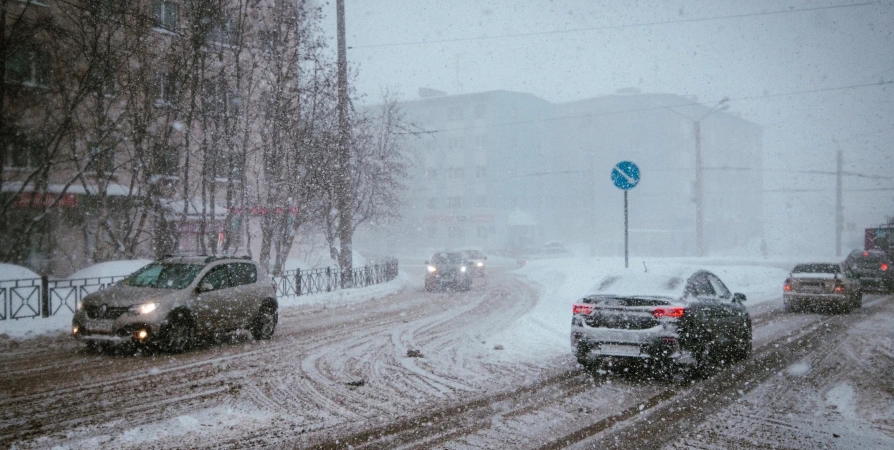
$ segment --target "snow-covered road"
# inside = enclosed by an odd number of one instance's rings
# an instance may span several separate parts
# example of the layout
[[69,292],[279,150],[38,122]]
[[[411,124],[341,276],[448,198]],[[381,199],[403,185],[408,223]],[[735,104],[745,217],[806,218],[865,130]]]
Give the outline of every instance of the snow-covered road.
[[837,419],[862,437],[853,441],[868,449],[894,442],[891,375],[894,304],[890,296],[866,296],[863,310],[848,315],[782,314],[775,277],[780,269],[719,266],[732,288],[748,292],[754,324],[754,357],[693,385],[658,383],[640,374],[604,379],[582,371],[567,350],[567,317],[576,292],[592,284],[593,262],[557,266],[552,262],[536,263],[520,271],[492,271],[487,285],[479,284],[469,293],[427,293],[422,290],[421,274],[411,274],[402,291],[371,300],[285,308],[274,340],[258,343],[243,335],[180,355],[91,355],[66,336],[43,336],[28,340],[0,340],[0,444],[24,448],[358,448],[589,448],[593,447],[652,448],[667,446],[763,448],[777,437],[788,449],[847,444],[834,436],[828,424]]

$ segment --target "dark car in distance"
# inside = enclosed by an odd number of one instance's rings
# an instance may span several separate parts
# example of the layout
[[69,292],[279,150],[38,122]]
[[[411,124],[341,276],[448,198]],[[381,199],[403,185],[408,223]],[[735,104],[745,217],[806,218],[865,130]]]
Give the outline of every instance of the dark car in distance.
[[571,341],[572,351],[578,362],[588,368],[604,368],[620,363],[640,362],[659,374],[670,375],[693,368],[696,373],[708,372],[719,364],[748,358],[752,350],[752,325],[750,316],[743,303],[746,299],[744,294],[732,293],[715,274],[702,270],[681,270],[669,274],[646,273],[635,274],[625,273],[607,276],[586,295],[573,305],[571,328]]
[[894,267],[892,267],[892,259],[887,252],[880,250],[855,250],[848,255],[845,261],[845,264],[859,280],[862,291],[873,291],[885,293],[890,293],[894,292]]
[[425,289],[427,292],[448,290],[451,291],[467,291],[471,289],[472,285],[472,273],[469,267],[469,262],[463,253],[458,251],[454,252],[445,252],[436,252],[430,260],[425,262],[426,266]]

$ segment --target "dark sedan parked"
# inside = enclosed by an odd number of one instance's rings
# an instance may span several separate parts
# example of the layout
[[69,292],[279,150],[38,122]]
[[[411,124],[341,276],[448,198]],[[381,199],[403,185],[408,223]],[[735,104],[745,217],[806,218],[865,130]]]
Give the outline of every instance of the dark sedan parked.
[[717,276],[707,271],[698,270],[667,274],[642,273],[613,275],[605,278],[573,306],[571,337],[572,352],[584,367],[603,366],[607,363],[640,361],[664,374],[674,373],[676,368],[693,368],[702,373],[722,363],[747,358],[752,352],[752,331],[750,315],[742,304],[746,298],[743,294],[733,294]]
[[862,307],[862,293],[860,282],[855,274],[845,265],[834,263],[809,263],[796,265],[783,285],[784,305],[786,312],[791,312],[805,308],[812,308],[822,310],[850,311]]
[[892,260],[886,252],[879,250],[855,250],[849,254],[845,261],[845,265],[854,273],[859,280],[862,291],[874,291],[886,293],[890,293],[894,292],[894,267],[892,267]]

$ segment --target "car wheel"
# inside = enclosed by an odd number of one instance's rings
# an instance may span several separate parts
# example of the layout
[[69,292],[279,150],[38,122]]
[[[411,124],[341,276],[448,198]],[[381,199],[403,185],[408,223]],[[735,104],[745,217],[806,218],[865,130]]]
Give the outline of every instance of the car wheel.
[[749,328],[745,336],[737,342],[734,352],[734,356],[735,360],[740,361],[746,360],[751,356],[752,352],[752,333]]
[[278,320],[278,313],[275,307],[268,305],[267,306],[263,306],[254,320],[251,330],[253,337],[257,340],[269,340],[274,333]]
[[700,347],[695,353],[696,364],[694,368],[696,377],[705,378],[711,375],[717,371],[717,357],[718,357],[713,337],[709,337]]
[[194,340],[194,328],[191,320],[187,313],[183,311],[174,311],[169,316],[166,324],[162,329],[159,343],[162,349],[170,353],[181,353],[187,350]]

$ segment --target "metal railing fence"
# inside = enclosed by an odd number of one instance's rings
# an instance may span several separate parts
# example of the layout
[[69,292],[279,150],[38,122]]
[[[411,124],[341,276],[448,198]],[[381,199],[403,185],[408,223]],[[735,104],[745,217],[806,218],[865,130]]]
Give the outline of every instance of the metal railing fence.
[[[46,276],[39,278],[12,280],[0,280],[0,320],[4,320],[54,316],[61,311],[74,312],[79,301],[88,295],[103,289],[127,277],[123,276],[98,277],[62,280],[50,280]],[[325,268],[309,270],[292,270],[271,278],[277,290],[277,297],[308,295],[336,290],[369,286],[393,280],[398,274],[398,260],[389,259],[382,262],[353,269],[350,278],[344,277],[342,271],[336,268]]]

